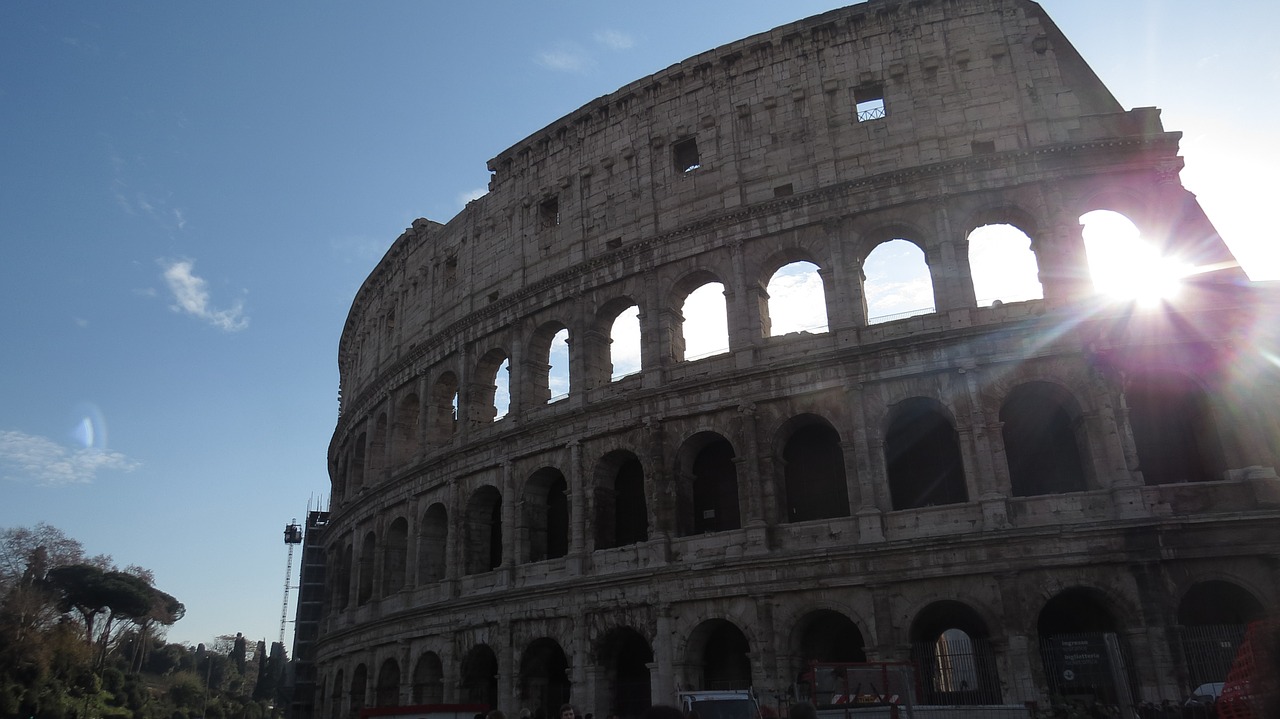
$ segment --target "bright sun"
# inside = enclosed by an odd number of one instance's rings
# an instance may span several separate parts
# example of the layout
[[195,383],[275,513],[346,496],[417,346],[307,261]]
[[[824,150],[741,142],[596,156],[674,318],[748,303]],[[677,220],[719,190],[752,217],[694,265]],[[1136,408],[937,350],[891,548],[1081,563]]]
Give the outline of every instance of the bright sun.
[[1134,302],[1144,306],[1152,306],[1174,299],[1182,288],[1182,280],[1192,272],[1190,267],[1173,259],[1162,256],[1156,247],[1142,239],[1136,226],[1126,217],[1118,213],[1107,211],[1093,211],[1082,216],[1083,234],[1092,279],[1098,293],[1113,300]]

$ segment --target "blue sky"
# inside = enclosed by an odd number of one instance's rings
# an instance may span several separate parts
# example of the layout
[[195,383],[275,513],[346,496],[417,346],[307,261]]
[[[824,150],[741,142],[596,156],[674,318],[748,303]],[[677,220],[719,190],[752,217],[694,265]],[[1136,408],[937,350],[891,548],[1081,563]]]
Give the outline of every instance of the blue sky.
[[[841,4],[808,1],[461,3],[44,2],[12,0],[0,4],[0,396],[0,528],[51,522],[97,553],[154,570],[158,586],[184,601],[189,612],[168,636],[193,643],[236,632],[271,641],[278,636],[285,567],[284,525],[327,497],[326,450],[337,414],[336,344],[355,290],[389,245],[417,216],[445,222],[488,183],[487,159],[589,100],[707,49]],[[1254,279],[1280,279],[1280,253],[1270,215],[1274,168],[1280,166],[1280,54],[1271,34],[1280,24],[1280,4],[1241,2],[1047,0],[1042,3],[1124,106],[1161,106],[1166,128],[1184,131],[1184,178]]]

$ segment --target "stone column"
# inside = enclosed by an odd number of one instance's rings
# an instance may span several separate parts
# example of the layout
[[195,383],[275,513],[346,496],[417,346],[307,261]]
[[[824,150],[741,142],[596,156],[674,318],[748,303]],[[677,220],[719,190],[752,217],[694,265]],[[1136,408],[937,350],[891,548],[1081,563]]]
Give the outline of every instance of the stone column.
[[656,630],[653,649],[654,661],[650,666],[651,704],[673,704],[675,700],[674,690],[684,678],[682,674],[683,662],[677,663],[672,642],[675,630],[675,622],[670,604],[661,603],[655,606]]
[[501,497],[502,549],[502,558],[500,566],[508,586],[512,586],[514,569],[519,563],[517,552],[519,548],[517,533],[517,504],[512,467],[509,459],[502,459],[501,464]]
[[740,507],[746,506],[742,516],[742,526],[746,529],[747,541],[746,554],[768,552],[767,525],[764,510],[764,490],[760,463],[757,430],[757,411],[754,403],[747,402],[738,406],[739,434],[741,441],[741,453],[734,463],[739,472]]
[[1008,527],[1007,492],[999,483],[992,459],[993,453],[988,433],[993,423],[988,418],[979,385],[981,370],[973,365],[959,368],[960,380],[964,382],[969,409],[968,421],[970,442],[962,443],[961,452],[970,455],[964,460],[966,473],[972,471],[977,473],[967,481],[971,493],[976,492],[971,498],[980,501],[983,513],[983,527],[988,530]]
[[846,401],[850,408],[850,416],[855,419],[856,425],[852,430],[853,450],[857,481],[857,504],[854,511],[859,527],[859,543],[884,541],[882,513],[877,491],[878,468],[883,466],[872,456],[873,450],[869,435],[871,426],[865,412],[866,401],[863,384],[854,384],[846,390]]
[[655,272],[645,273],[644,282],[645,299],[639,308],[638,317],[641,327],[641,361],[643,380],[643,386],[647,389],[659,389],[665,384],[667,367],[672,363],[669,356],[670,348],[670,339],[668,335],[669,320],[665,316],[668,311],[665,298],[661,294]]
[[570,545],[567,560],[571,573],[580,574],[584,571],[584,565],[587,553],[586,539],[588,526],[595,525],[590,519],[586,498],[587,492],[587,479],[584,473],[582,463],[582,450],[580,442],[576,439],[568,442],[569,459],[567,483],[569,490],[570,528]]
[[514,654],[514,650],[510,619],[500,619],[496,628],[497,636],[497,646],[496,651],[498,663],[498,675],[496,679],[496,704],[495,708],[511,714],[514,707],[511,706],[512,698],[518,696],[518,669]]

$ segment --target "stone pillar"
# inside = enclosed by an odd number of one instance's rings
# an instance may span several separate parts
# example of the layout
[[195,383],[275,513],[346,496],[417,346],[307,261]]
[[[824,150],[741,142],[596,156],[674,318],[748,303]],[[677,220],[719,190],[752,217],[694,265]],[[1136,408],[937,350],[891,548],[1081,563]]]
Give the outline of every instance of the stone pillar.
[[587,491],[587,479],[584,473],[582,463],[582,450],[580,442],[575,439],[568,443],[569,459],[567,482],[569,491],[570,527],[570,543],[567,560],[570,571],[580,575],[584,570],[584,564],[587,553],[586,537],[588,527],[595,524],[590,518],[586,499]]
[[683,662],[678,663],[675,654],[675,649],[672,643],[675,630],[675,622],[670,604],[662,603],[655,606],[656,630],[653,649],[654,661],[650,666],[651,704],[673,704],[676,698],[674,692],[684,678],[680,670],[683,666]]
[[740,356],[736,363],[740,367],[750,367],[753,359],[752,350],[761,343],[764,320],[767,315],[762,309],[762,303],[767,303],[767,291],[760,285],[759,278],[747,277],[742,249],[743,243],[739,238],[729,242],[733,276],[725,290],[730,352]]
[[872,455],[869,433],[870,425],[866,416],[864,388],[860,383],[846,388],[846,402],[850,409],[850,416],[855,419],[855,426],[852,431],[852,451],[856,468],[857,486],[858,490],[854,513],[857,518],[859,530],[859,543],[884,541],[882,512],[877,494],[876,467],[880,465]]
[[742,513],[742,525],[747,531],[747,554],[768,552],[767,527],[765,512],[764,483],[762,479],[757,432],[757,410],[753,403],[748,402],[738,406],[739,432],[742,453],[734,464],[739,471],[740,508],[746,508]]
[[513,583],[512,573],[519,562],[517,555],[519,546],[516,528],[517,524],[517,501],[515,495],[513,472],[510,460],[504,459],[500,463],[501,473],[500,484],[502,493],[500,514],[502,526],[502,557],[500,566],[509,586]]
[[661,421],[653,416],[644,420],[647,460],[645,470],[647,492],[646,492],[648,519],[651,530],[649,539],[658,543],[664,547],[663,562],[669,558],[665,550],[675,529],[673,525],[676,514],[676,502],[670,475],[666,470],[664,447],[664,435]]
[[643,386],[647,389],[659,389],[665,384],[667,367],[671,362],[669,355],[670,349],[670,340],[667,333],[669,322],[664,316],[667,312],[665,299],[661,294],[655,272],[645,273],[644,282],[645,302],[641,304],[638,314],[638,318],[641,326],[641,361],[643,380]]
[[496,709],[512,714],[512,698],[518,696],[518,666],[515,659],[510,619],[500,619],[496,628],[497,638],[497,646],[496,651],[498,663],[498,675],[496,679]]
[[976,498],[981,504],[983,515],[983,528],[989,530],[1008,527],[1007,484],[1001,484],[994,465],[992,443],[988,433],[993,425],[987,414],[981,391],[979,387],[981,370],[974,366],[959,368],[960,378],[964,383],[969,407],[968,423],[971,442],[962,443],[961,451],[972,455],[964,460],[966,472],[973,471],[978,473],[967,481],[971,492],[976,492],[976,496],[971,496],[971,500]]

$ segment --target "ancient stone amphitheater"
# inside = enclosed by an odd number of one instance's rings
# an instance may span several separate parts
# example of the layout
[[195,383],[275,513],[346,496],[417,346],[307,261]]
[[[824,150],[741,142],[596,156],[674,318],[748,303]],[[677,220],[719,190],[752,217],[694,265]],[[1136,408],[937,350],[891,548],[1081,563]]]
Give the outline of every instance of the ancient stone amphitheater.
[[[329,587],[315,642],[314,715],[341,718],[366,707],[451,702],[548,711],[566,699],[601,717],[671,702],[677,688],[753,687],[771,709],[805,695],[808,662],[906,661],[916,668],[918,704],[1044,705],[1070,697],[1120,706],[1185,695],[1199,683],[1222,680],[1246,622],[1275,612],[1280,591],[1280,481],[1276,480],[1280,387],[1268,321],[1280,307],[1275,290],[1249,283],[1180,179],[1179,134],[1163,129],[1157,108],[1123,109],[1040,7],[1029,0],[872,0],[752,36],[678,63],[578,109],[489,160],[490,190],[446,224],[421,219],[393,243],[357,294],[340,341],[341,413],[329,450],[332,513],[323,529]],[[1165,255],[1196,268],[1175,299],[1148,307],[1098,294],[1091,280],[1081,217],[1095,209],[1121,212]],[[995,225],[1020,231],[1035,292],[1000,302],[975,288],[974,230]],[[931,305],[906,316],[875,317],[869,256],[885,242],[906,243],[918,255]],[[687,350],[685,299],[706,284],[723,290],[725,350],[702,357]],[[775,333],[771,279],[786,267],[814,272],[821,298],[801,307],[809,330]],[[638,367],[624,366],[616,333],[630,321],[638,327]],[[567,363],[553,368],[553,340],[567,335]]]

